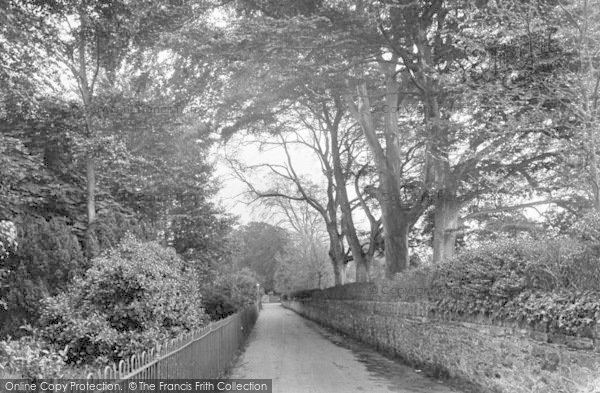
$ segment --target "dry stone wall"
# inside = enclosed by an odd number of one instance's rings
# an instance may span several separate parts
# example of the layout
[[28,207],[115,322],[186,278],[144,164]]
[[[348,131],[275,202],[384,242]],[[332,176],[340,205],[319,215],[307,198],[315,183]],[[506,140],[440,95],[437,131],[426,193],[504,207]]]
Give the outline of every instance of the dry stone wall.
[[550,336],[546,333],[512,323],[503,324],[484,319],[431,315],[429,303],[423,302],[392,302],[315,298],[285,301],[284,305],[300,314],[404,359],[409,363],[440,372],[454,378],[465,380],[479,387],[482,393],[600,393],[600,325],[594,335],[598,339]]

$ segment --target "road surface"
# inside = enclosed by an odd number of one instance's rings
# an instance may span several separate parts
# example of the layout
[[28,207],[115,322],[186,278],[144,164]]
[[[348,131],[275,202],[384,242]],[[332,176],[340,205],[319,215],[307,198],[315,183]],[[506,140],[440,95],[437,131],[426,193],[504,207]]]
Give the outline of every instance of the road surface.
[[339,336],[332,335],[314,323],[283,307],[279,304],[264,304],[245,351],[238,360],[231,373],[230,378],[264,378],[273,380],[273,393],[350,393],[354,392],[369,393],[390,392],[413,393],[453,393],[458,392],[416,372],[411,368],[382,356],[362,345],[344,346],[336,344],[330,340],[341,342]]

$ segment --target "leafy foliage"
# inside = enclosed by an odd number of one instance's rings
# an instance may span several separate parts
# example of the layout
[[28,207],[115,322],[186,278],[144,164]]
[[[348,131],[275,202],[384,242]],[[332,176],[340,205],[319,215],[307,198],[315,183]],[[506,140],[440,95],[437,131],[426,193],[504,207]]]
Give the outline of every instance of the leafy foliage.
[[240,310],[256,301],[256,289],[257,279],[255,274],[247,268],[238,271],[218,275],[214,281],[203,286],[203,305],[208,315],[214,320],[218,320],[226,317]]
[[16,249],[18,245],[17,236],[17,231],[16,227],[13,222],[5,220],[1,220],[0,223],[0,261],[8,256],[10,252]]
[[[0,28],[0,68],[0,174],[0,220],[14,221],[19,233],[20,250],[4,263],[7,276],[0,291],[11,312],[3,319],[9,321],[0,332],[16,334],[16,328],[24,322],[35,323],[40,297],[54,295],[67,284],[69,273],[75,274],[88,267],[88,260],[119,244],[125,232],[132,231],[140,238],[153,239],[160,235],[187,257],[208,258],[222,252],[222,239],[233,221],[210,202],[210,196],[217,191],[207,156],[213,142],[197,114],[183,114],[189,94],[161,88],[171,83],[151,55],[159,47],[158,36],[179,26],[172,21],[189,18],[191,2],[178,3],[166,2],[160,5],[85,2],[80,10],[73,2],[27,5],[22,2],[3,2],[0,19],[12,21]],[[89,77],[95,63],[100,66],[92,106],[74,99],[55,77],[68,78],[54,61],[61,62],[70,56],[52,57],[80,39],[88,39]],[[88,25],[90,36],[83,37],[72,31],[72,37],[54,35],[57,19],[74,17],[80,11],[89,12]],[[88,224],[86,204],[86,161],[90,153],[95,156],[96,176],[96,220]],[[86,115],[92,116],[95,133],[87,128]],[[62,222],[59,227],[46,228],[44,223]],[[130,64],[120,67],[126,57]],[[47,50],[50,56],[40,55]]]
[[573,336],[594,337],[596,325],[600,320],[600,291],[568,291],[563,290],[555,292],[526,291],[508,302],[500,311],[501,318],[514,320],[541,328],[549,332]]
[[22,324],[38,316],[40,300],[44,297],[54,295],[66,287],[70,275],[82,272],[85,267],[83,253],[77,238],[65,221],[58,218],[54,218],[48,221],[42,218],[28,218],[22,225],[18,237],[19,247],[3,261],[3,267],[7,272],[5,279],[5,286],[0,289],[1,298],[7,302],[7,309],[3,312],[3,330],[8,333],[19,334],[18,327]]
[[27,336],[17,340],[6,340],[0,341],[0,369],[2,369],[3,378],[20,378],[31,379],[54,378],[64,378],[67,371],[66,367],[64,351],[56,351],[43,342],[32,337]]
[[[294,244],[293,252],[288,253],[280,262],[275,275],[275,290],[279,293],[288,293],[303,288],[321,288],[329,286],[333,281],[330,270],[331,263],[327,254],[327,251],[322,244],[301,244]],[[307,246],[302,249],[301,245]]]
[[428,290],[429,297],[435,304],[434,311],[442,313],[450,313],[460,315],[482,315],[497,319],[507,319],[543,327],[549,331],[571,335],[589,335],[591,326],[600,320],[600,267],[597,250],[570,238],[558,238],[534,242],[530,240],[500,242],[463,253],[453,260],[434,269],[432,283]]
[[432,284],[432,290],[440,310],[458,313],[493,315],[510,301],[523,293],[535,291],[549,292],[565,290],[575,291],[600,290],[600,268],[597,263],[589,263],[597,258],[593,250],[570,238],[558,238],[539,241],[526,240],[516,241],[501,241],[473,250],[466,251],[453,260],[439,266],[435,271],[435,278]]
[[486,316],[494,319],[518,321],[555,333],[570,335],[584,335],[591,337],[593,326],[600,321],[600,269],[598,243],[585,243],[573,238],[560,237],[551,239],[533,240],[504,240],[462,253],[451,261],[431,269],[429,283],[424,283],[422,294],[434,303],[433,312],[469,316]]
[[[204,323],[201,299],[213,319],[228,315],[253,299],[256,279],[267,289],[322,285],[326,250],[308,247],[292,256],[288,232],[269,224],[252,223],[233,233],[239,249],[232,259],[225,238],[234,221],[209,201],[217,188],[208,159],[217,131],[226,139],[237,131],[279,133],[283,130],[327,126],[331,121],[351,124],[350,140],[337,143],[348,163],[344,172],[368,171],[362,181],[356,173],[356,197],[362,188],[382,217],[389,274],[408,266],[408,232],[427,213],[436,263],[453,255],[465,216],[480,217],[477,233],[498,240],[497,232],[510,231],[516,239],[477,246],[438,266],[413,269],[384,284],[368,284],[331,290],[324,293],[350,299],[427,299],[434,302],[434,311],[519,320],[578,335],[598,320],[597,293],[600,280],[600,216],[581,216],[583,206],[600,210],[600,176],[598,171],[599,57],[599,2],[441,1],[410,2],[399,7],[396,1],[248,0],[217,2],[200,0],[23,2],[0,0],[0,221],[0,244],[0,304],[5,303],[9,330],[38,317],[40,299],[46,297],[39,326],[45,338],[59,345],[69,345],[66,361],[73,363],[118,358],[159,339]],[[328,194],[331,244],[350,244],[354,211],[343,201],[343,181],[323,187],[313,183],[315,194]],[[542,225],[532,225],[503,202],[521,202],[544,194],[556,204],[556,224],[567,237],[543,239]],[[165,251],[158,243],[121,239],[128,230],[147,240],[158,236],[176,251]],[[210,20],[215,6],[233,19],[222,28]],[[344,264],[350,256],[332,246],[331,258]],[[38,344],[26,343],[21,349],[37,359]],[[523,230],[542,240],[516,240]],[[206,296],[202,300],[194,281],[203,280]],[[17,249],[13,230],[1,222],[14,222],[18,230]],[[354,246],[352,257],[356,262],[365,250]],[[330,172],[327,158],[321,161],[325,174]],[[298,261],[311,259],[311,265],[297,266]],[[364,147],[352,153],[354,142]],[[337,223],[338,206],[344,218]]]
[[128,235],[116,250],[92,260],[92,265],[83,277],[76,278],[68,291],[44,300],[40,323],[42,337],[58,346],[68,346],[67,359],[68,363],[89,363],[120,359],[142,349],[146,349],[165,337],[171,337],[207,323],[207,318],[201,306],[201,296],[197,285],[191,277],[195,275],[171,249],[167,249],[155,242],[141,242]]
[[267,292],[275,289],[275,275],[281,259],[286,253],[290,244],[289,234],[282,228],[265,223],[257,222],[252,222],[237,230],[234,236],[240,240],[240,244],[236,258],[240,267],[245,267],[255,272],[261,285]]
[[475,249],[469,249],[443,264],[410,269],[397,275],[393,281],[351,284],[322,290],[305,290],[292,293],[291,297],[299,299],[316,298],[381,301],[429,301],[431,306],[430,311],[436,314],[445,314],[457,317],[486,317],[496,320],[515,321],[558,334],[593,337],[596,324],[600,321],[600,265],[597,250],[598,243],[587,244],[572,238],[560,238],[537,240],[507,240],[490,243]]

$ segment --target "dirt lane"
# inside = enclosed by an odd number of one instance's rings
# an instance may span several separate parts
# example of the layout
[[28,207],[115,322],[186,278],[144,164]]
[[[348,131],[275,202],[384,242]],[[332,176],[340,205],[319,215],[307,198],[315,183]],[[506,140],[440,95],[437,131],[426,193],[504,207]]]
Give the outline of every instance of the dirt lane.
[[351,350],[335,344],[324,336],[320,327],[278,304],[265,304],[249,340],[246,351],[239,359],[231,374],[231,378],[265,378],[273,380],[273,393],[341,393],[362,392],[369,393],[390,392],[413,393],[448,393],[457,391],[425,377],[398,362],[387,359],[368,349]]

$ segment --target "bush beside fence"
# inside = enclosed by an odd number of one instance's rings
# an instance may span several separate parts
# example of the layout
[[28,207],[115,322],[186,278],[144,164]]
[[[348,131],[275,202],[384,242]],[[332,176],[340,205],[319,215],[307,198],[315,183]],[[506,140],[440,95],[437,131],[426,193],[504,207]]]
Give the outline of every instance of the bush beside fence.
[[258,309],[256,305],[252,305],[239,312],[219,321],[213,322],[206,326],[165,342],[148,351],[144,351],[118,363],[92,373],[88,373],[85,378],[89,380],[170,379],[203,378],[216,378],[224,374],[234,357],[237,350],[241,347],[251,330],[258,316]]

